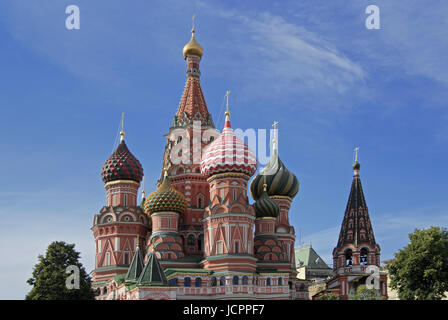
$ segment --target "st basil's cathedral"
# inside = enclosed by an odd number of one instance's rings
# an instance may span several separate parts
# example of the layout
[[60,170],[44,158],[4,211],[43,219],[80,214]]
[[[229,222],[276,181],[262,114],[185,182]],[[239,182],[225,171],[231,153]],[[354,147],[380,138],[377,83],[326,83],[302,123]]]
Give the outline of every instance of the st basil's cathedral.
[[[299,181],[280,159],[275,138],[269,163],[253,178],[258,166],[255,154],[233,131],[227,107],[223,131],[216,130],[200,84],[200,63],[204,48],[196,41],[193,27],[191,39],[182,50],[187,65],[186,83],[178,109],[167,134],[160,179],[156,190],[148,195],[142,187],[142,201],[138,204],[138,194],[143,177],[143,168],[139,161],[129,150],[122,130],[119,145],[103,165],[101,174],[106,190],[106,204],[94,218],[92,229],[96,248],[93,287],[98,290],[100,300],[244,299],[294,300],[308,298],[308,281],[298,279],[295,250],[295,231],[289,220],[290,207],[299,190]],[[337,246],[333,252],[334,262],[332,276],[326,280],[326,292],[334,292],[346,299],[350,291],[369,277],[368,266],[380,264],[380,249],[375,241],[359,177],[359,163],[355,162],[355,175]],[[385,275],[381,275],[381,296],[387,296]],[[249,204],[248,187],[255,203]]]

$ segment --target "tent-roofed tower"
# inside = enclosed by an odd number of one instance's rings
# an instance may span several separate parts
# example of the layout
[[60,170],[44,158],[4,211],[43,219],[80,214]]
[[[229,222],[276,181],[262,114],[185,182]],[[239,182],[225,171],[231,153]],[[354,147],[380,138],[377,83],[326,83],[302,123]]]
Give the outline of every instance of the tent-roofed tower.
[[[353,166],[353,179],[349,196],[337,244],[333,251],[333,269],[336,275],[328,284],[328,288],[337,292],[346,300],[350,293],[354,292],[359,285],[366,283],[368,276],[372,274],[373,270],[379,270],[380,264],[380,246],[376,243],[367,205],[364,194],[359,173],[360,171],[360,164],[358,161],[358,152],[359,148],[355,148],[355,160]],[[379,273],[380,294],[387,297],[386,280],[385,275]]]
[[[177,110],[168,133],[165,136],[167,140],[164,153],[162,167],[167,169],[171,185],[178,191],[184,195],[187,203],[187,210],[179,215],[179,233],[184,239],[184,251],[186,255],[195,255],[200,259],[203,253],[204,238],[201,221],[204,209],[209,202],[209,185],[200,171],[201,152],[219,133],[215,128],[200,83],[200,64],[204,51],[201,45],[196,41],[196,31],[193,25],[190,41],[184,47],[182,53],[187,65],[185,87]],[[160,177],[160,182],[163,182],[163,171]],[[161,264],[165,265],[164,260],[160,259]]]

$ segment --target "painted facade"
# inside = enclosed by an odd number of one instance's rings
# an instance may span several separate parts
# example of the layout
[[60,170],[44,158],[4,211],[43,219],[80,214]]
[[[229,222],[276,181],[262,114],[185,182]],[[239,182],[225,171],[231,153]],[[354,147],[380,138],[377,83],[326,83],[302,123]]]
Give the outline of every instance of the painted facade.
[[[167,134],[160,179],[156,190],[147,196],[138,204],[137,196],[143,176],[142,165],[126,146],[123,130],[119,146],[103,166],[102,175],[106,191],[106,204],[95,217],[92,229],[96,245],[95,269],[93,273],[94,286],[99,290],[98,299],[114,299],[123,300],[146,299],[307,299],[306,287],[297,282],[294,252],[295,232],[289,221],[289,208],[298,191],[299,181],[280,160],[275,140],[273,153],[268,165],[249,183],[257,169],[256,156],[245,143],[236,136],[231,126],[229,109],[225,112],[226,120],[222,132],[216,130],[200,84],[200,63],[203,53],[202,47],[196,42],[194,29],[191,39],[182,51],[187,65],[186,82],[179,106]],[[249,204],[248,187],[256,203]]]

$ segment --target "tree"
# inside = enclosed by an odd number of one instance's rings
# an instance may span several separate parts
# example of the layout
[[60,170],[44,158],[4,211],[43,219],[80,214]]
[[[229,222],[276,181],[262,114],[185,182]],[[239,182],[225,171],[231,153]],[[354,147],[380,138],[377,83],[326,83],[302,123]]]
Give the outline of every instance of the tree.
[[414,233],[409,234],[410,241],[408,245],[395,254],[395,260],[387,265],[387,269],[390,275],[390,284],[391,288],[398,290],[399,299],[410,300],[440,300],[445,296],[444,293],[448,291],[448,233],[447,229],[438,227],[431,227],[423,230],[415,229]]
[[[79,261],[80,253],[74,250],[74,244],[67,244],[63,242],[54,241],[48,247],[45,256],[38,255],[39,263],[35,265],[31,278],[26,282],[33,287],[24,299],[29,300],[81,300],[94,299],[95,295],[91,287],[91,280],[89,276],[82,265]],[[74,266],[73,269],[79,269],[79,289],[74,288],[72,289],[67,288],[66,283],[67,279],[74,273],[66,273],[67,267]]]
[[364,285],[359,285],[354,294],[350,296],[350,300],[378,300],[380,299],[380,295],[378,290],[371,288],[373,289],[369,289]]
[[338,294],[332,293],[325,293],[327,294],[323,294],[316,297],[315,300],[340,300],[340,296]]

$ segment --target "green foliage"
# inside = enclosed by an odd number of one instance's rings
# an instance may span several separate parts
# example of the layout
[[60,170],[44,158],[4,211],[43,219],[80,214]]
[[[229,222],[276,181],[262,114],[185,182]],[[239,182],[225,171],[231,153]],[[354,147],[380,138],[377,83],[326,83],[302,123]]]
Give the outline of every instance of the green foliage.
[[[39,263],[35,265],[31,278],[26,282],[33,287],[24,299],[29,300],[81,300],[94,299],[94,293],[91,287],[91,280],[89,276],[82,265],[79,261],[80,254],[74,250],[74,244],[67,244],[63,242],[54,241],[48,247],[45,256],[38,255]],[[66,268],[71,265],[79,267],[79,279],[80,285],[79,289],[68,289],[66,286],[66,280],[72,273],[66,273]]]
[[315,300],[340,300],[340,296],[336,294],[332,293],[328,293],[321,295],[315,298]]
[[380,296],[378,290],[374,289],[369,289],[364,285],[359,285],[355,293],[350,296],[350,300],[380,300]]
[[405,300],[439,300],[444,297],[444,293],[448,291],[448,233],[447,229],[438,227],[432,227],[423,230],[415,229],[414,233],[408,235],[410,240],[408,245],[395,254],[395,260],[387,266],[390,276],[390,286],[398,291],[399,298]]

